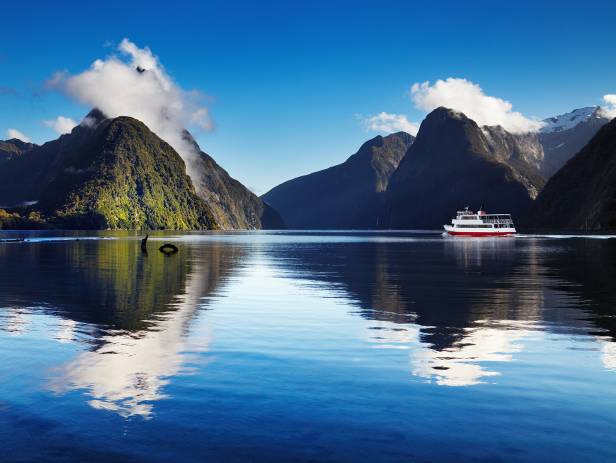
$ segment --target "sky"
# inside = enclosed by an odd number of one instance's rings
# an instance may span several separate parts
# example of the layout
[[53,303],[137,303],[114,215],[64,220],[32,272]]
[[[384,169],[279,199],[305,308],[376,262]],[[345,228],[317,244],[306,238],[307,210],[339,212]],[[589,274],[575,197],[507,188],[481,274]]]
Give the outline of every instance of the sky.
[[[613,24],[616,14],[616,2],[600,1],[573,2],[419,1],[297,1],[105,2],[54,2],[22,0],[1,5],[3,24],[0,30],[0,139],[19,133],[37,143],[47,142],[83,119],[93,104],[102,104],[115,114],[124,110],[143,116],[150,127],[165,139],[174,135],[152,113],[168,103],[177,109],[172,124],[188,126],[203,150],[213,156],[230,174],[260,195],[283,181],[342,162],[369,138],[401,128],[412,132],[435,104],[456,105],[481,123],[499,123],[513,131],[536,130],[538,120],[585,106],[600,105],[616,100],[616,33]],[[130,75],[118,81],[113,65],[132,70],[142,62],[150,91],[135,90],[140,83]]]

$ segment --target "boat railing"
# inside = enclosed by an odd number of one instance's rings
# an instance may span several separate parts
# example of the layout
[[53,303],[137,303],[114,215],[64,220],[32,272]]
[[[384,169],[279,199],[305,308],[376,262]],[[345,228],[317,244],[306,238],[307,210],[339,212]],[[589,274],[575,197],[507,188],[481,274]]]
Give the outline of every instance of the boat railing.
[[483,223],[490,223],[509,224],[513,225],[512,219],[508,218],[497,218],[493,219],[489,218],[482,218]]

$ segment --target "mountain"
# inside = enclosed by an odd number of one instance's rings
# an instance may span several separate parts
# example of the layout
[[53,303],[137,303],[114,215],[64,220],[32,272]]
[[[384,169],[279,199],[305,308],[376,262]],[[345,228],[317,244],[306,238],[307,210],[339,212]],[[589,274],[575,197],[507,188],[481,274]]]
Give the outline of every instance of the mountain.
[[199,146],[189,133],[185,131],[184,138],[193,145],[195,151],[198,155],[192,167],[192,179],[197,193],[209,206],[218,225],[223,229],[280,229],[285,228],[284,222],[277,211],[253,193],[241,183],[233,178],[209,155],[201,150]]
[[480,127],[462,113],[441,107],[431,112],[422,123],[416,138],[391,178],[387,191],[386,214],[390,228],[441,228],[456,211],[467,205],[474,207],[484,204],[488,211],[510,213],[516,218],[525,213],[544,182],[533,161],[534,156],[523,148],[523,139],[512,136],[501,127]]
[[[192,179],[187,176],[184,161],[173,148],[158,137],[139,121],[128,117],[110,119],[94,108],[72,132],[41,146],[34,145],[3,164],[0,172],[0,207],[26,207],[24,213],[38,212],[56,225],[71,228],[99,228],[190,229],[213,228],[234,229],[283,228],[284,224],[277,212],[233,178],[208,155],[201,150],[187,131],[185,135],[194,147],[197,159],[191,167]],[[13,215],[3,222],[22,227],[30,224]]]
[[107,118],[99,111],[95,109],[86,116],[81,124],[74,128],[70,134],[65,134],[54,140],[39,146],[33,145],[29,150],[21,152],[19,156],[14,156],[10,161],[3,164],[0,170],[0,206],[5,207],[12,207],[37,202],[41,195],[42,189],[62,171],[64,161],[73,153],[79,150],[84,143],[88,141],[97,125]]
[[569,230],[616,230],[616,118],[602,127],[587,145],[550,179],[533,206],[526,220],[527,226],[534,229]]
[[609,119],[599,106],[576,109],[571,112],[543,120],[546,125],[541,129],[538,138],[543,148],[545,159],[541,169],[542,173],[548,178],[558,171],[571,157],[580,151]]
[[600,119],[604,117],[599,106],[587,107],[579,108],[567,113],[544,119],[542,123],[546,124],[540,129],[541,133],[555,133],[564,132],[592,119]]
[[414,142],[414,137],[404,132],[399,132],[384,137],[378,136],[364,143],[356,153],[351,156],[343,163],[324,170],[290,180],[279,185],[263,195],[263,199],[279,211],[288,228],[304,228],[374,228],[379,226],[382,220],[380,216],[384,202],[384,194],[392,174],[398,166],[408,148]]
[[36,145],[14,138],[4,141],[0,140],[0,163],[10,160],[30,150],[36,146]]
[[183,161],[173,148],[153,133],[140,121],[127,117],[108,119],[94,111],[69,134],[63,135],[58,139],[33,148],[17,158],[5,163],[0,171],[0,204],[37,203],[31,207],[53,225],[67,228],[156,229],[187,229],[218,228],[212,212],[206,203],[196,195]]
[[508,165],[516,171],[518,178],[529,192],[530,196],[534,199],[538,194],[540,189],[545,183],[545,178],[541,172],[544,161],[544,155],[543,148],[536,133],[530,133],[512,134],[500,126],[482,126],[481,129],[486,140],[486,149],[495,159],[504,164]]
[[196,193],[188,175],[183,160],[170,145],[163,141],[138,120],[128,117],[103,120],[94,129],[82,128],[91,132],[78,146],[63,157],[52,179],[42,188],[37,208],[47,215],[71,226],[94,228],[129,229],[191,229],[216,228],[217,224],[209,207]]

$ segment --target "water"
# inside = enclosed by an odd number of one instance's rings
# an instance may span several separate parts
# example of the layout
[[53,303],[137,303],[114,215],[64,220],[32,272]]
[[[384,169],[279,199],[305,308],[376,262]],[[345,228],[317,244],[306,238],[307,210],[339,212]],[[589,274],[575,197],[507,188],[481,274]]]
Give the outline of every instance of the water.
[[[156,235],[150,238],[148,255],[141,254],[138,237],[129,233],[59,234],[31,233],[29,242],[0,244],[0,461],[44,461],[373,462],[544,462],[616,462],[616,240],[603,237],[522,236],[517,238],[447,239],[436,233],[305,232]],[[166,258],[155,249],[166,240],[180,246],[180,253]]]

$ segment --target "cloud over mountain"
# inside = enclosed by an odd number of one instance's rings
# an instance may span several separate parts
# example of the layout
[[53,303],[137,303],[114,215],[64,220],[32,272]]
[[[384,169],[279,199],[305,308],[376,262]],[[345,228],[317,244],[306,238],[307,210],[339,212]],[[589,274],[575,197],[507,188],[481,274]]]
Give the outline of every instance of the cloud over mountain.
[[59,116],[55,119],[42,121],[44,125],[51,128],[60,135],[70,133],[73,128],[77,125],[77,122],[70,118],[63,116]]
[[6,135],[8,139],[18,139],[22,141],[27,143],[31,142],[31,139],[19,130],[13,128],[9,128],[6,132]]
[[74,75],[64,72],[58,73],[48,82],[48,86],[61,91],[76,101],[100,109],[107,117],[130,116],[140,120],[158,135],[173,146],[183,158],[190,173],[191,165],[196,154],[192,144],[183,138],[183,130],[188,127],[206,130],[211,129],[212,125],[208,109],[201,104],[202,97],[199,92],[184,90],[172,79],[158,59],[148,47],[140,48],[125,37],[117,48],[119,55],[112,55],[104,59],[98,59],[86,70]]
[[409,121],[406,115],[400,114],[395,114],[384,112],[375,115],[363,117],[359,115],[362,125],[366,131],[370,131],[383,132],[387,134],[402,131],[415,136],[419,128],[419,124]]
[[411,98],[417,108],[428,112],[442,106],[462,112],[480,125],[500,125],[511,133],[520,133],[538,131],[544,123],[526,117],[520,113],[512,110],[512,106],[510,102],[497,97],[486,95],[480,86],[466,79],[450,77],[444,80],[438,80],[433,84],[427,81],[422,83],[416,83],[411,86]]
[[616,118],[616,94],[607,94],[602,97],[606,105],[601,108],[601,113],[605,116],[609,118]]

